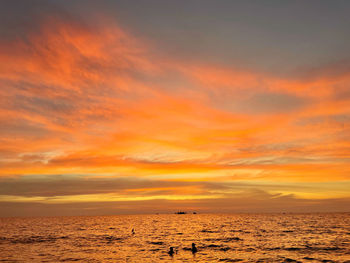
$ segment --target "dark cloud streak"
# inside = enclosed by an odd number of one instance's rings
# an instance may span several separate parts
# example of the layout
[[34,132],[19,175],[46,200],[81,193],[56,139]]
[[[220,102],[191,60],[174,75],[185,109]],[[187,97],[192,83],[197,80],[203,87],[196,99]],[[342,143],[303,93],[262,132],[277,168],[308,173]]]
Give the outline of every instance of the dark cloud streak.
[[210,212],[227,213],[252,213],[253,210],[256,213],[269,213],[292,212],[300,213],[321,212],[347,212],[350,205],[350,198],[328,199],[317,200],[307,199],[298,199],[292,196],[287,196],[271,198],[265,194],[251,198],[241,197],[235,197],[211,200],[212,199],[202,200],[190,200],[178,201],[160,200],[138,201],[110,202],[69,203],[65,204],[46,204],[42,203],[0,202],[0,217],[23,216],[57,216],[66,215],[70,216],[89,215],[139,214],[160,213],[172,213],[179,210],[192,211],[196,211],[202,213]]

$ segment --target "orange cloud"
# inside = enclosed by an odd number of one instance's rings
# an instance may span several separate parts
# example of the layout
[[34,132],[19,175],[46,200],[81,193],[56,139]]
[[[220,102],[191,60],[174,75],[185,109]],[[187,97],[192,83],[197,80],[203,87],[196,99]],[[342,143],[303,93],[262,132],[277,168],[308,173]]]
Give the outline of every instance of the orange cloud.
[[[217,65],[180,61],[172,57],[164,58],[150,50],[148,41],[135,38],[112,23],[107,23],[91,28],[72,21],[64,22],[58,19],[49,19],[35,32],[15,41],[5,40],[0,42],[0,82],[3,87],[0,91],[0,136],[1,177],[41,174],[87,174],[93,177],[108,175],[118,176],[131,175],[144,178],[155,177],[175,181],[201,181],[205,182],[245,180],[251,181],[317,182],[349,180],[349,155],[350,95],[346,95],[346,88],[350,83],[349,73],[332,74],[320,70],[317,76],[294,78],[282,78],[263,73],[246,71]],[[169,190],[170,194],[201,195],[201,187],[191,185],[182,188],[160,187],[153,190]],[[149,191],[148,187],[124,191]]]

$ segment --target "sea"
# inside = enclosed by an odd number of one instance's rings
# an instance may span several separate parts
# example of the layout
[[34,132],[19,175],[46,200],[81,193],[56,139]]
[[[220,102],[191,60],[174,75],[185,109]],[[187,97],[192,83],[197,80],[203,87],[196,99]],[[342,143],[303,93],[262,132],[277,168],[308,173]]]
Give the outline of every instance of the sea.
[[[350,263],[350,213],[334,213],[284,214],[169,214],[137,215],[53,217],[0,218],[0,262],[159,262],[345,262]],[[197,253],[192,253],[191,249],[192,243],[196,243]],[[170,247],[174,247],[174,254],[169,256],[168,252]]]

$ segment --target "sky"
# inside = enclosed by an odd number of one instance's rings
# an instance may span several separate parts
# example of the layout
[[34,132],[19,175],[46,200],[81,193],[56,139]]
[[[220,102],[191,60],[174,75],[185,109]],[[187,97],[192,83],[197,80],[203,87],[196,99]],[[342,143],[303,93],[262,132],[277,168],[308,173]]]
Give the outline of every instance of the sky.
[[170,213],[184,211],[231,213],[259,212],[349,212],[350,202],[350,28],[350,1],[252,1],[161,0],[135,1],[63,1],[48,0],[20,1],[1,1],[0,23],[0,216],[104,215],[146,213]]

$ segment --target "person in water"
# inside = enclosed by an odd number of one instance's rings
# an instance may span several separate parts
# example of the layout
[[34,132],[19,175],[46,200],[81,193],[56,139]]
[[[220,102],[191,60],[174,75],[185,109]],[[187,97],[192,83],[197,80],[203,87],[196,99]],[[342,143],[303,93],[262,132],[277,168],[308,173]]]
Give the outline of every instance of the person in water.
[[170,251],[169,249],[168,254],[171,256],[174,256],[172,255],[176,252],[174,252],[174,248],[172,247],[170,247]]
[[132,234],[134,235],[135,234],[134,227],[132,230]]
[[195,245],[195,243],[192,243],[192,247],[191,250],[193,254],[197,252],[198,251]]

